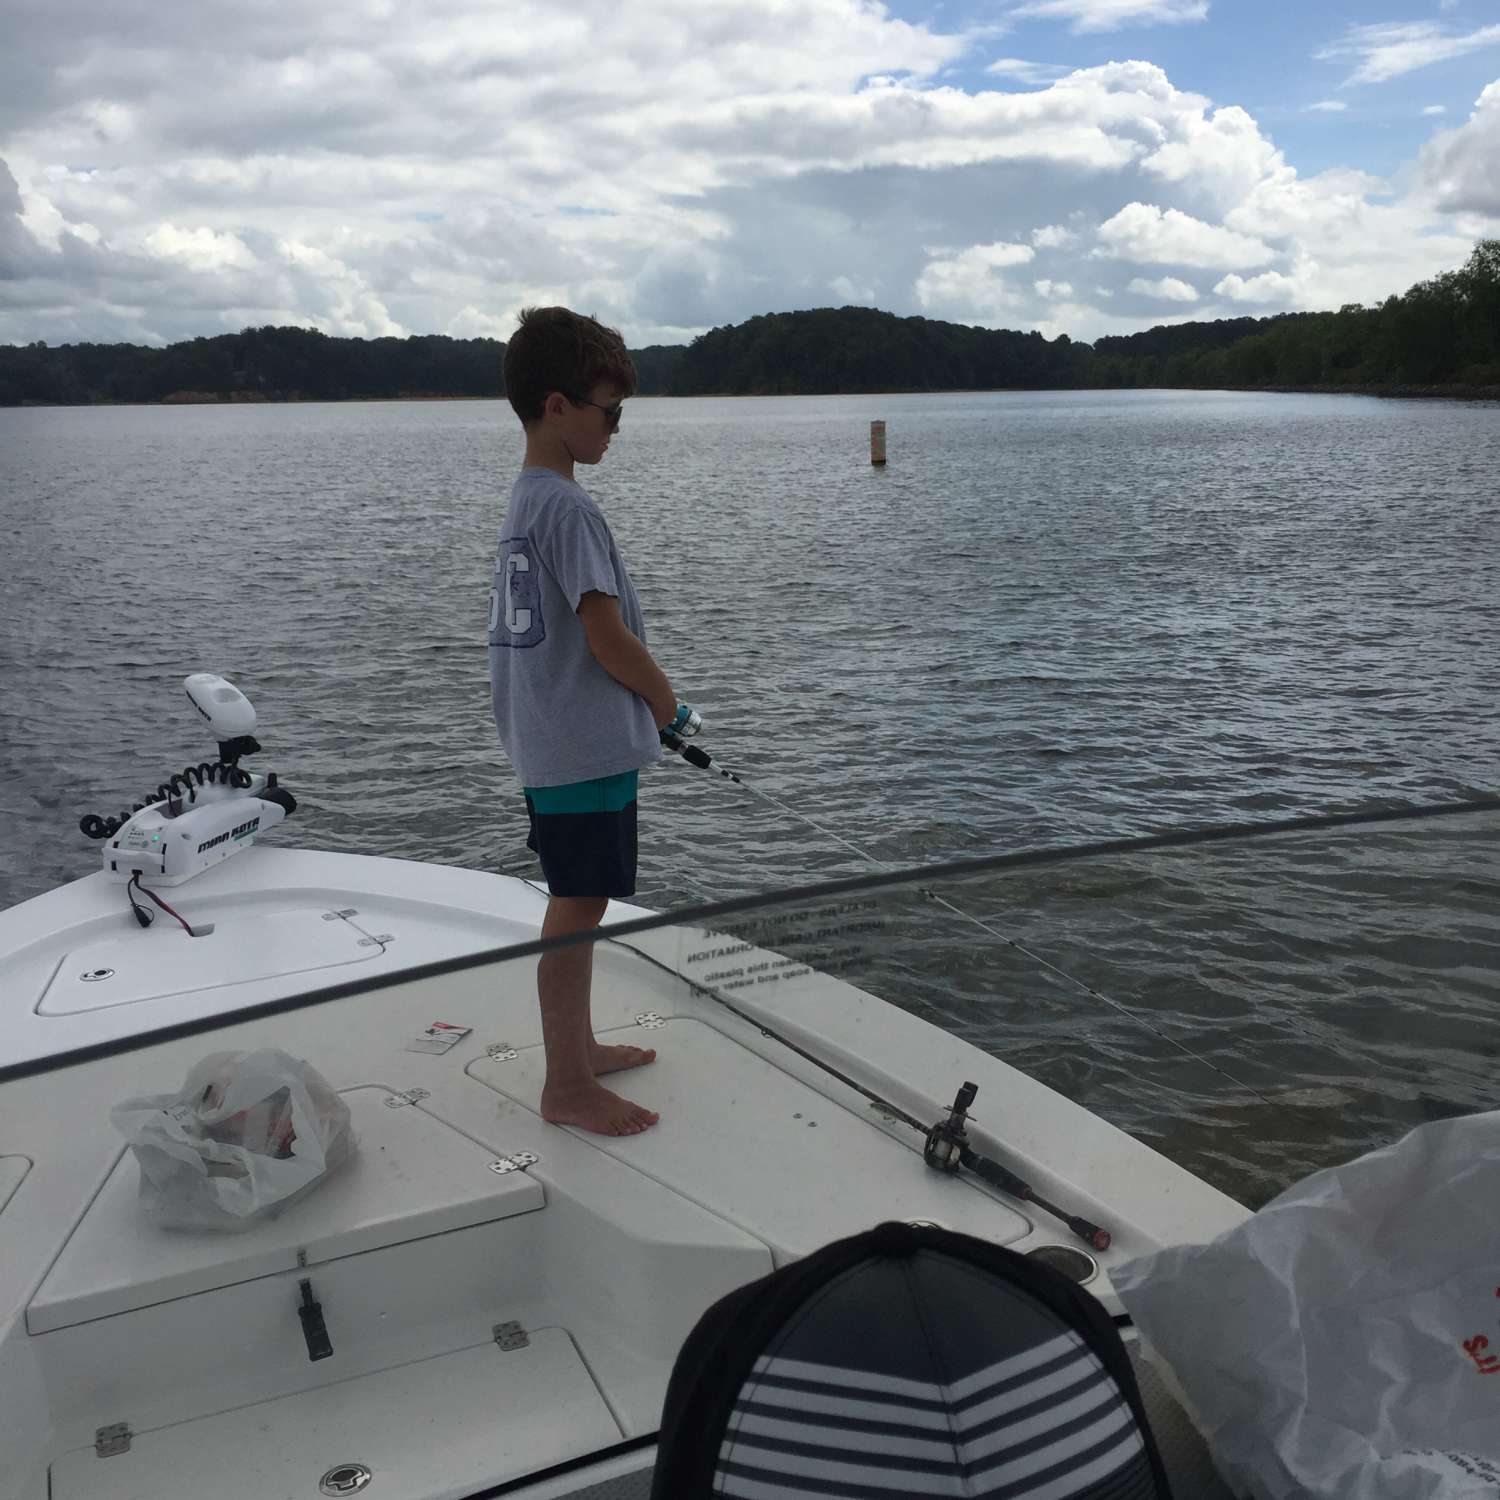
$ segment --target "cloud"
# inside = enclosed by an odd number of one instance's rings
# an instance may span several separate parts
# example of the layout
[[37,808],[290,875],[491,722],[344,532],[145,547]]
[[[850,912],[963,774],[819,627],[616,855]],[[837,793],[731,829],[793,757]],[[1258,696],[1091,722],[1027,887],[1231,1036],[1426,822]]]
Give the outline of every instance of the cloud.
[[[902,21],[874,0],[804,0],[792,21],[784,0],[707,8],[698,0],[651,0],[649,11],[589,0],[561,9],[532,0],[445,0],[442,25],[375,0],[308,8],[287,0],[174,13],[144,0],[123,0],[81,25],[76,0],[29,8],[21,46],[0,51],[0,120],[10,172],[0,175],[0,339],[126,338],[152,343],[254,323],[293,322],[334,333],[435,332],[505,336],[526,302],[568,301],[619,325],[634,344],[673,342],[764,311],[846,302],[1085,337],[1137,328],[1152,307],[1130,283],[1200,285],[1192,316],[1225,315],[1251,283],[1311,306],[1382,296],[1462,260],[1473,238],[1408,171],[1389,184],[1353,171],[1301,177],[1250,111],[1178,87],[1159,65],[1129,60],[1066,71],[1010,57],[974,84],[996,30]],[[1071,2],[1049,13],[1078,29],[1196,17],[1201,5]],[[1473,131],[1454,147],[1445,191],[1468,203],[1485,168]]]
[[1199,220],[1176,209],[1165,209],[1139,202],[1131,202],[1097,229],[1098,254],[1138,262],[1209,268],[1263,264],[1275,258],[1275,252],[1259,239]]
[[1340,113],[1348,109],[1347,102],[1334,100],[1322,100],[1310,104],[1305,107],[1308,112]]
[[867,285],[858,285],[846,276],[837,276],[829,283],[829,287],[844,305],[869,305],[874,303],[876,298],[874,289]]
[[987,74],[1010,78],[1027,85],[1040,85],[1049,84],[1066,75],[1073,70],[1067,66],[1032,62],[1015,58],[1003,58],[990,63],[985,70]]
[[1031,0],[1011,11],[1010,15],[1020,18],[1056,18],[1070,21],[1074,33],[1111,31],[1130,24],[1181,24],[1206,20],[1209,12],[1208,0]]
[[1265,305],[1276,303],[1284,304],[1295,303],[1300,297],[1303,287],[1299,278],[1272,271],[1263,273],[1247,280],[1232,272],[1213,287],[1215,294],[1227,297],[1232,301]]
[[1126,290],[1157,299],[1181,302],[1194,302],[1198,300],[1199,293],[1192,285],[1177,278],[1165,277],[1153,281],[1142,278],[1133,278],[1127,285]]
[[1033,230],[1031,236],[1034,246],[1044,249],[1052,249],[1070,246],[1076,243],[1079,237],[1077,232],[1060,225],[1045,225]]
[[1351,26],[1343,39],[1315,54],[1320,60],[1358,58],[1358,65],[1346,80],[1346,84],[1380,83],[1430,65],[1500,44],[1500,25],[1489,25],[1467,34],[1456,34],[1437,22],[1375,23]]
[[1035,253],[1031,246],[999,242],[971,246],[959,252],[936,250],[916,281],[916,298],[923,308],[939,316],[951,316],[959,309],[969,310],[966,320],[984,322],[1016,310],[1017,298],[1014,288],[997,272],[1033,261]]
[[46,257],[42,246],[25,221],[23,200],[16,179],[5,162],[0,159],[0,284],[8,281],[18,283],[25,277],[42,272],[46,267]]
[[1188,207],[1215,214],[1228,210],[1265,181],[1295,176],[1271,141],[1262,134],[1254,118],[1242,108],[1231,106],[1212,110],[1206,109],[1182,116],[1141,163],[1142,168],[1160,183],[1170,184]]
[[217,232],[203,225],[193,230],[182,230],[170,223],[164,223],[145,238],[145,247],[154,254],[177,260],[192,270],[212,272],[233,268],[242,269],[255,265],[255,259],[248,247],[234,234]]
[[1439,116],[1446,114],[1446,106],[1441,104],[1437,104],[1424,107],[1421,112],[1424,117]]
[[1419,160],[1419,175],[1441,209],[1475,214],[1500,221],[1500,78],[1483,89],[1467,122],[1457,129],[1436,134],[1424,149]]
[[517,320],[515,314],[500,316],[485,311],[471,304],[464,307],[450,319],[443,331],[449,337],[466,339],[485,338],[507,341],[513,333]]

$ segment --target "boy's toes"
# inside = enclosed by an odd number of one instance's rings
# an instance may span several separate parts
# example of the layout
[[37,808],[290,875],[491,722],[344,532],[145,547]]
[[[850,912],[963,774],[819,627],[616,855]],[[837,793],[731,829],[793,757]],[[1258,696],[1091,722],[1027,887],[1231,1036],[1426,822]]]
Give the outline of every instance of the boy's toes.
[[614,1133],[619,1135],[636,1134],[648,1129],[659,1121],[659,1114],[637,1105],[631,1105],[629,1109],[618,1119]]
[[558,1090],[544,1086],[541,1102],[541,1117],[551,1123],[572,1125],[598,1133],[616,1136],[638,1133],[658,1122],[660,1116],[591,1082],[580,1087]]

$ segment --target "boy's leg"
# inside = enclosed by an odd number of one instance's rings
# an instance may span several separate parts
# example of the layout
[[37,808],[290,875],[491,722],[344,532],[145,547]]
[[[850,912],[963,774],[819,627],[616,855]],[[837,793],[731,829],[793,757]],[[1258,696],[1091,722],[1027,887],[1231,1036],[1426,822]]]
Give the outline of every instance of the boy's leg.
[[[654,1061],[654,1050],[629,1047],[600,1047],[592,1033],[590,998],[594,943],[586,942],[542,955],[538,965],[538,985],[547,1073],[541,1100],[542,1117],[552,1123],[571,1124],[611,1136],[637,1133],[656,1123],[660,1116],[602,1087],[594,1075]],[[607,898],[552,896],[549,902],[541,933],[545,939],[594,929],[604,917]]]

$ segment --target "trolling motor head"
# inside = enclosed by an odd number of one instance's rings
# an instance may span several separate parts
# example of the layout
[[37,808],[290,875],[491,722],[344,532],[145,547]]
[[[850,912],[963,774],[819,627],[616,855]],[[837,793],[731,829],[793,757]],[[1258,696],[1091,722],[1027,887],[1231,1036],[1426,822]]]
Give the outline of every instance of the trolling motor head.
[[252,735],[257,721],[253,706],[241,691],[221,676],[210,673],[194,673],[185,678],[183,685],[190,700],[218,738],[220,763],[236,767],[242,755],[258,752],[262,748]]
[[969,1144],[965,1126],[968,1110],[977,1095],[977,1084],[966,1081],[956,1095],[949,1117],[933,1126],[927,1135],[924,1147],[924,1159],[929,1166],[950,1174],[958,1172]]

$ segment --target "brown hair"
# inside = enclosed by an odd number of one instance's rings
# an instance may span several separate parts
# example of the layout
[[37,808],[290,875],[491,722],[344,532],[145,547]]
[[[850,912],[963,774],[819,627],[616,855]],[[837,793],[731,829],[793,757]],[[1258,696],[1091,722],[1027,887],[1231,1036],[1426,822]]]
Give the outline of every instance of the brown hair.
[[547,397],[556,390],[571,398],[586,398],[596,384],[607,380],[619,387],[621,398],[635,394],[636,372],[619,331],[563,307],[523,308],[517,330],[505,348],[504,377],[507,399],[525,426],[540,418]]

